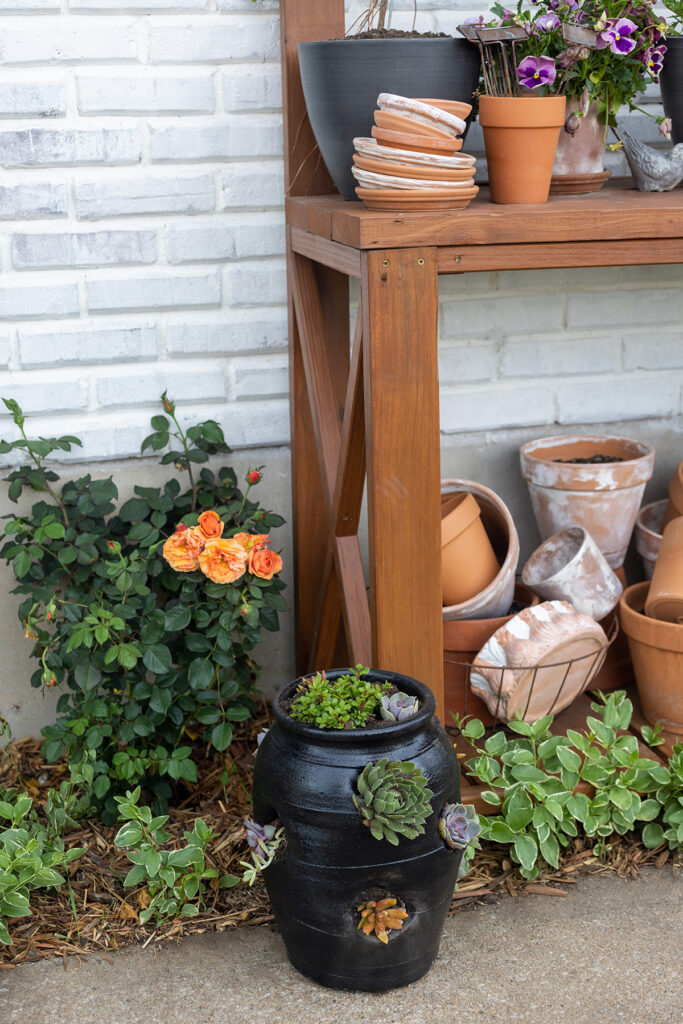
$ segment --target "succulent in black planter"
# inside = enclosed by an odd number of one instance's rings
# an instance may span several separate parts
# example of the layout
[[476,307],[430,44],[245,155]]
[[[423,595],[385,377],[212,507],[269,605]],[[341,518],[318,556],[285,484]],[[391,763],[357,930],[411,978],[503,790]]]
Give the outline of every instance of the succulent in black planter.
[[[435,698],[428,688],[410,677],[359,667],[354,670],[337,670],[289,684],[273,702],[274,722],[257,751],[253,797],[255,822],[283,840],[262,871],[280,932],[293,966],[312,979],[333,988],[379,991],[411,983],[426,973],[435,959],[463,854],[463,846],[447,842],[439,828],[440,815],[451,805],[460,805],[459,769],[453,746],[435,715]],[[412,713],[404,717],[383,718],[384,698],[407,701]],[[461,840],[468,827],[458,823],[455,835]],[[320,729],[314,721],[328,722]]]

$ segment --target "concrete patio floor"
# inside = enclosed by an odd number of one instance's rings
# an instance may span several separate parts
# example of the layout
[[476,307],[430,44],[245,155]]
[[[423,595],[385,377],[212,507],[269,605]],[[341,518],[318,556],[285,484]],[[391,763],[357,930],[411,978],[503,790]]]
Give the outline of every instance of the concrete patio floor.
[[5,1024],[307,1024],[337,1024],[363,1022],[382,1024],[512,1024],[683,1024],[683,884],[668,868],[646,871],[640,880],[626,882],[612,875],[581,878],[566,898],[527,896],[456,914],[447,921],[439,957],[427,977],[407,988],[377,995],[333,992],[306,981],[288,964],[280,937],[266,928],[206,934],[163,947],[135,948],[116,954],[77,959],[45,961],[0,974],[0,1020]]

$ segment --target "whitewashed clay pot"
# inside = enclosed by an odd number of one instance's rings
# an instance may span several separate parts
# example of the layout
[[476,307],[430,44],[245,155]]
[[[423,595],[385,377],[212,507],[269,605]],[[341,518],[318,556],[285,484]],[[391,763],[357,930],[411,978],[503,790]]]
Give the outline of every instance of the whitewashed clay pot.
[[441,482],[442,503],[450,496],[465,492],[474,495],[481,511],[481,520],[485,528],[500,566],[498,573],[489,585],[471,599],[458,604],[444,606],[442,610],[443,620],[464,619],[484,619],[505,616],[514,600],[515,574],[519,557],[519,538],[511,515],[507,507],[497,494],[485,486],[471,481],[459,479],[446,479]]
[[[654,465],[654,449],[647,444],[608,435],[572,435],[540,438],[523,445],[520,453],[522,473],[527,482],[535,516],[543,540],[573,526],[582,526],[591,534],[611,567],[617,570],[623,563],[646,485],[651,476]],[[617,457],[623,461],[603,463],[573,463],[559,460],[593,457],[597,455]]]
[[532,722],[549,713],[557,713],[567,706],[588,687],[603,663],[608,644],[604,631],[594,619],[577,611],[566,601],[550,601],[525,609],[511,619],[492,636],[475,659],[470,676],[470,685],[473,693],[485,702],[494,717],[507,722],[521,712],[525,720]]
[[475,158],[469,154],[457,153],[451,156],[447,156],[409,150],[402,150],[381,145],[375,138],[357,137],[354,141],[354,148],[359,155],[392,163],[398,160],[402,163],[439,169],[454,169],[475,165]]
[[579,102],[575,99],[568,101],[565,127],[561,130],[553,168],[553,176],[599,174],[604,171],[605,137],[605,125],[598,120],[598,106],[597,102],[590,105],[583,116],[578,119],[578,125],[573,135],[567,130],[566,125],[573,125],[577,119],[576,114],[579,108]]
[[635,529],[635,546],[642,559],[646,579],[651,580],[661,545],[663,529],[663,522],[667,504],[667,498],[643,507],[638,514]]
[[365,188],[400,189],[408,190],[419,189],[433,190],[466,188],[471,188],[474,184],[474,178],[470,177],[460,181],[455,181],[432,179],[411,178],[369,171],[353,166],[352,173],[360,186]]
[[377,104],[381,111],[386,111],[405,118],[428,129],[436,129],[456,138],[462,135],[466,127],[465,121],[456,115],[445,110],[425,103],[419,100],[388,93],[379,93]]
[[577,610],[597,620],[605,618],[616,606],[623,591],[622,584],[607,562],[591,535],[582,527],[571,527],[546,540],[532,555],[525,565],[522,576],[523,582],[545,600],[563,600],[568,602]]
[[683,517],[678,516],[664,528],[661,545],[645,606],[645,614],[649,617],[683,626]]

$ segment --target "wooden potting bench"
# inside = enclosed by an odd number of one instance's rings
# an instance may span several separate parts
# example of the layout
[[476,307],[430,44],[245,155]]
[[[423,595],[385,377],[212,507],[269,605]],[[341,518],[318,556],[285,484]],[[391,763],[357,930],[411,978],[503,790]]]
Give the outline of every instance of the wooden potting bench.
[[[300,41],[335,38],[344,35],[344,0],[281,0],[290,356],[291,436],[296,588],[297,665],[300,672],[342,663],[360,663],[413,675],[433,688],[443,716],[443,659],[440,563],[440,446],[437,344],[439,274],[503,270],[683,263],[683,191],[645,195],[631,188],[613,188],[585,197],[552,197],[545,206],[498,206],[491,203],[484,189],[466,211],[449,213],[378,213],[335,195],[308,122],[299,74],[297,45]],[[370,581],[368,598],[358,533],[366,474]],[[360,299],[352,350],[349,345],[349,277],[360,281]]]

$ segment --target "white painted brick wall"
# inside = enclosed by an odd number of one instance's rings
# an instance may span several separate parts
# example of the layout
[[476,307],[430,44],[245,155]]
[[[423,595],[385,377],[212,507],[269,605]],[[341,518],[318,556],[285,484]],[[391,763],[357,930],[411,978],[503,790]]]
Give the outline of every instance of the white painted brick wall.
[[[136,455],[158,393],[167,386],[188,417],[212,415],[221,422],[232,446],[275,445],[288,440],[281,93],[278,0],[0,0],[0,320],[0,395],[15,395],[36,418],[31,428],[46,434],[78,432],[91,459]],[[441,278],[441,427],[448,432],[680,415],[683,378],[682,269],[674,266],[486,274]],[[421,0],[417,29],[452,31],[461,19],[486,7],[481,0]],[[412,28],[414,0],[395,0],[394,25]],[[655,141],[653,123],[639,114],[630,123],[637,136]],[[481,151],[481,133],[473,129],[467,149]],[[361,0],[347,3],[349,25],[362,8]],[[623,158],[614,155],[608,164],[623,172]],[[656,89],[646,99],[657,110]]]

